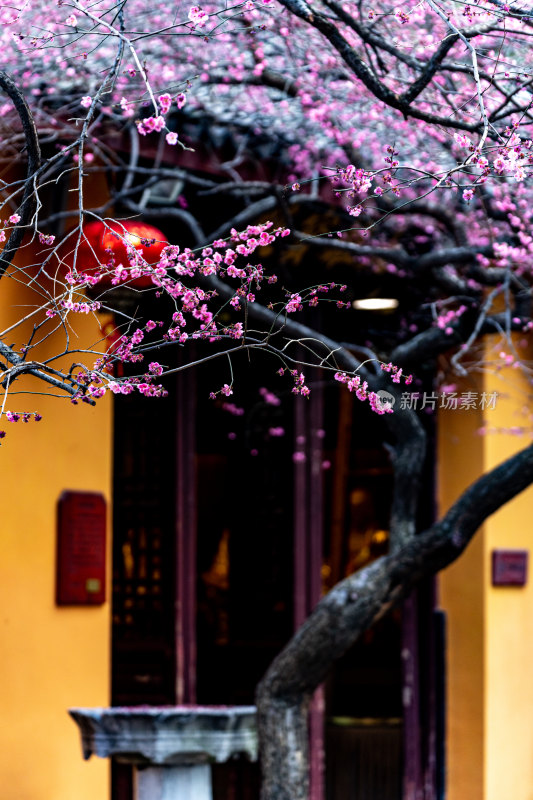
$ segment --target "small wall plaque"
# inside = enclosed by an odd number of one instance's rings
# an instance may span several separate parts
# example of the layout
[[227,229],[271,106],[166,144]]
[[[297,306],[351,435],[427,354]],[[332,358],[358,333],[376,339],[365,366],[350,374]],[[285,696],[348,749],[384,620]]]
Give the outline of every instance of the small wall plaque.
[[98,493],[65,491],[58,500],[57,562],[56,585],[56,604],[61,605],[97,605],[105,602],[106,567],[106,505],[104,497]]
[[528,550],[508,550],[498,549],[492,551],[492,586],[525,586],[527,582]]

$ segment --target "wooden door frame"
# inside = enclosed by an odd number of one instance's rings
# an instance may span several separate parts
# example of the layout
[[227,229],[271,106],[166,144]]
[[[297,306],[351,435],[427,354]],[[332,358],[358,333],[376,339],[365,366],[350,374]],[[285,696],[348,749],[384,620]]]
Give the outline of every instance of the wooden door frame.
[[176,472],[175,515],[176,537],[175,560],[175,702],[179,705],[196,703],[196,640],[197,584],[196,565],[197,543],[196,494],[196,383],[193,370],[177,373],[176,386],[176,441]]
[[[293,590],[294,604],[293,621],[295,631],[302,625],[320,599],[322,590],[323,536],[323,472],[322,463],[323,409],[324,401],[321,383],[317,379],[308,400],[295,397],[294,414],[294,452],[303,454],[294,463],[294,583]],[[309,750],[310,778],[309,800],[324,800],[325,794],[324,778],[325,756],[324,725],[325,714],[324,693],[321,686],[314,694],[309,711]]]

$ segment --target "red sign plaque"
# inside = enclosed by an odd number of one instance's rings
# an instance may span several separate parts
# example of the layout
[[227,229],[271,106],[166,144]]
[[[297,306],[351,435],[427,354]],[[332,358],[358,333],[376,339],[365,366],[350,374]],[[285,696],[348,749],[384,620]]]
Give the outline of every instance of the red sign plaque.
[[106,505],[104,497],[98,493],[64,491],[58,502],[57,568],[56,581],[56,604],[61,605],[96,605],[105,603],[106,562]]
[[492,551],[492,585],[497,586],[525,586],[527,581],[528,550],[506,550],[500,549]]

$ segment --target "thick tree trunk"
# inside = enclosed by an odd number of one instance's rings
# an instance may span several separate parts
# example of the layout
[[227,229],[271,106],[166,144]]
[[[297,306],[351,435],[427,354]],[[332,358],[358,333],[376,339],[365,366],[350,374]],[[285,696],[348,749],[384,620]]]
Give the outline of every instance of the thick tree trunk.
[[[269,798],[300,800],[307,800],[309,789],[309,755],[308,715],[309,697],[305,695],[293,703],[275,699],[266,703],[261,703],[259,726],[262,732],[261,760],[263,772],[262,796]],[[281,760],[279,755],[285,754]]]
[[259,685],[257,693],[258,719],[262,771],[263,777],[261,800],[308,800],[308,750],[307,709],[315,688],[322,683],[332,665],[373,621],[381,616],[399,596],[390,578],[387,559],[382,559],[339,583],[318,605],[287,646],[275,660]]
[[258,686],[257,697],[260,753],[263,778],[261,800],[307,800],[308,785],[307,710],[312,693],[325,678],[332,665],[358,638],[370,625],[384,614],[422,578],[434,574],[452,562],[460,555],[484,520],[533,482],[533,444],[481,478],[468,489],[441,520],[420,535],[412,538],[397,551],[377,561],[339,583],[320,602],[310,616],[275,660]]

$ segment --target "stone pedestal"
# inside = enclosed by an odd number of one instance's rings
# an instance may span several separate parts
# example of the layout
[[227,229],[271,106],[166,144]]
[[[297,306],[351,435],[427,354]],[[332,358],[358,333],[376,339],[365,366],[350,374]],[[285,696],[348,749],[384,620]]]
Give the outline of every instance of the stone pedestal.
[[135,797],[139,800],[183,800],[211,800],[212,796],[211,779],[211,767],[207,765],[197,765],[193,766],[169,766],[163,767],[157,766],[138,769],[135,772]]
[[212,800],[210,763],[223,762],[242,755],[253,761],[257,759],[256,709],[252,706],[203,707],[199,706],[179,706],[175,707],[147,707],[70,709],[69,713],[78,725],[81,732],[83,756],[87,759],[93,754],[102,757],[111,757],[121,762],[135,765],[135,800]]

